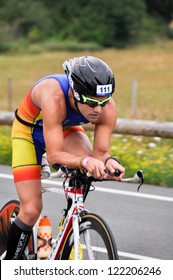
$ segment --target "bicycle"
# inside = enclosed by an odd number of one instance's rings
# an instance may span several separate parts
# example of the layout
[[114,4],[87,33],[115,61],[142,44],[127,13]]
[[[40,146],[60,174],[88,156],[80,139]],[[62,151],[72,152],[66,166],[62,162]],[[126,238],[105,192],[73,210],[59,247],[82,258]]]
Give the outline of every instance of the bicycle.
[[[112,179],[104,179],[102,180],[96,179],[85,172],[81,171],[78,169],[70,170],[65,166],[61,166],[60,173],[53,173],[52,177],[57,177],[53,174],[60,174],[64,179],[62,183],[63,190],[52,187],[42,186],[43,193],[46,192],[61,193],[65,194],[67,203],[61,222],[61,227],[59,232],[53,243],[51,252],[47,259],[50,260],[66,260],[70,259],[95,260],[99,259],[102,260],[118,260],[117,246],[113,235],[110,228],[105,220],[99,215],[92,213],[85,209],[84,203],[89,192],[90,191],[95,189],[91,182],[103,181],[107,181]],[[1,260],[5,258],[8,233],[9,227],[19,212],[20,204],[18,200],[11,200],[5,204],[1,210],[0,214],[0,258]],[[39,219],[34,227],[27,247],[22,258],[28,260],[33,259],[37,259],[37,234]],[[123,178],[121,182],[139,183],[138,191],[144,180],[143,172],[139,170],[133,178]],[[119,170],[117,170],[114,175],[119,176]]]

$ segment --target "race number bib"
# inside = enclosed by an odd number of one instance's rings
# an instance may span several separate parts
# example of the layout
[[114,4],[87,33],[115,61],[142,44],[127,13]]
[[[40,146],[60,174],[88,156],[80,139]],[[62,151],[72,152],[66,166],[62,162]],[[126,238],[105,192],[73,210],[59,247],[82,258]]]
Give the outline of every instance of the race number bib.
[[112,84],[107,84],[109,85],[97,85],[96,91],[96,95],[99,96],[104,96],[112,94]]

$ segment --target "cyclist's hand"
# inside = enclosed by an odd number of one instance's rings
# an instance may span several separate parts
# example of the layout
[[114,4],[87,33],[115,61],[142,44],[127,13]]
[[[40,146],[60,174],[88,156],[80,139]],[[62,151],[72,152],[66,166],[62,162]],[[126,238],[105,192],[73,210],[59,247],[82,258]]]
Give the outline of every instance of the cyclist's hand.
[[105,166],[103,162],[95,158],[92,157],[88,160],[86,168],[87,169],[89,173],[91,173],[94,178],[99,179],[103,179],[107,178],[107,174],[105,172]]
[[119,170],[121,172],[119,176],[114,176],[112,177],[111,175],[111,178],[113,178],[117,181],[121,181],[121,180],[124,176],[125,172],[125,168],[119,163],[113,159],[110,158],[107,162],[106,165],[106,169],[112,174],[114,174],[115,170]]

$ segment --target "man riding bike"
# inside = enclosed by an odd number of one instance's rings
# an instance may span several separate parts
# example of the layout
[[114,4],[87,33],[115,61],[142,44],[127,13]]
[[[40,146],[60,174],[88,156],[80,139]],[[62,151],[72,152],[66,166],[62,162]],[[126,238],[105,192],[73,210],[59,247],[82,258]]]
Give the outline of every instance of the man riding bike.
[[[6,259],[20,259],[26,247],[32,231],[32,228],[38,219],[42,209],[41,180],[41,165],[42,155],[46,152],[49,164],[55,168],[62,164],[70,168],[78,168],[89,171],[94,177],[102,179],[108,176],[104,169],[108,169],[112,174],[117,169],[121,170],[121,175],[114,180],[120,180],[124,175],[125,169],[117,160],[110,155],[110,141],[111,135],[116,123],[117,116],[116,105],[112,97],[115,87],[115,80],[112,71],[106,63],[96,57],[88,56],[79,57],[67,60],[63,63],[63,68],[66,74],[56,74],[44,77],[37,81],[23,100],[15,114],[15,118],[12,130],[12,163],[14,180],[20,201],[20,211],[18,216],[10,228]],[[92,146],[82,126],[82,125],[90,122],[95,126],[94,139],[93,148]]]

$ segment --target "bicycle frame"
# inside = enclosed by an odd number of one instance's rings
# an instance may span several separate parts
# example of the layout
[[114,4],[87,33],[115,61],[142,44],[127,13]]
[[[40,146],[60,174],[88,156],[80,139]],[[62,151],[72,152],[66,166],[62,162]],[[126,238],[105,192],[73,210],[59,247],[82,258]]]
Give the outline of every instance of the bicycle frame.
[[[67,200],[71,202],[71,205],[67,212],[67,214],[64,220],[62,227],[53,243],[52,250],[47,260],[51,260],[58,259],[62,250],[64,242],[71,227],[73,228],[74,238],[74,259],[77,260],[79,255],[79,225],[80,215],[83,210],[84,212],[83,193],[83,188],[81,187],[76,188],[74,187],[70,187],[69,185],[65,184],[64,186],[64,190]],[[45,191],[56,193],[63,193],[63,190],[60,190],[55,188],[47,187],[43,187],[43,192],[47,192]],[[38,221],[36,225],[34,227],[34,244],[37,244],[37,235]],[[35,248],[35,253],[37,249],[38,248]]]
[[[63,250],[63,245],[68,235],[69,230],[73,227],[74,243],[74,259],[77,260],[79,259],[79,231],[80,214],[88,212],[84,207],[84,202],[90,188],[92,181],[100,181],[96,180],[92,177],[92,179],[88,181],[89,184],[84,186],[88,188],[84,190],[84,189],[80,182],[77,186],[70,186],[68,180],[67,182],[68,176],[68,170],[64,170],[67,176],[63,184],[64,188],[65,195],[68,202],[70,201],[71,205],[67,207],[67,212],[61,229],[57,236],[53,245],[52,250],[48,258],[50,260],[58,259],[60,256],[62,248]],[[122,182],[135,183],[141,181],[141,183],[138,187],[138,191],[144,180],[143,173],[141,170],[138,170],[134,177],[130,178],[122,179]],[[89,255],[89,259],[94,259],[94,255],[91,246],[90,237],[88,231],[85,231],[84,237],[87,250]],[[49,191],[61,193],[64,191],[53,188],[46,188],[42,188],[46,191]],[[75,180],[75,184],[77,184]]]
[[[64,243],[71,228],[73,228],[74,238],[74,258],[75,260],[79,259],[79,227],[80,215],[84,209],[83,189],[82,186],[77,187],[77,188],[68,186],[68,183],[62,183],[64,187],[64,190],[61,190],[54,187],[50,187],[42,186],[42,189],[43,193],[46,192],[51,192],[59,194],[64,194],[64,192],[67,199],[67,202],[70,202],[70,207],[68,204],[67,209],[68,207],[67,211],[62,227],[58,233],[57,237],[54,240],[51,253],[47,259],[50,260],[54,260],[60,258],[61,251],[63,248]],[[41,214],[40,216],[33,228],[34,251],[34,256],[37,256],[37,236],[39,221],[41,217]],[[0,256],[2,260],[5,256],[6,252],[5,252]],[[33,255],[31,256],[27,256],[27,259],[33,259]],[[86,209],[84,213],[88,212]],[[27,254],[27,248],[26,250],[26,256]]]

